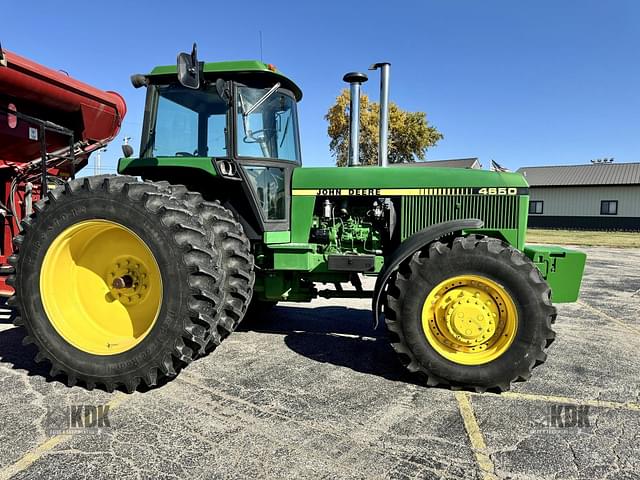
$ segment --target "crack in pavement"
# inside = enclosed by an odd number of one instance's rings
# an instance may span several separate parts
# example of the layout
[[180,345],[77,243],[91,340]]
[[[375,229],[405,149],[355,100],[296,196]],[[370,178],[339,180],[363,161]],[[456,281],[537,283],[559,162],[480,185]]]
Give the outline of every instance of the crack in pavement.
[[[334,425],[323,426],[300,420],[246,400],[203,384],[191,374],[184,375],[184,371],[179,379],[196,387],[213,394],[221,399],[247,407],[251,410],[261,412],[269,418],[273,418],[297,425],[311,431],[321,436],[326,435],[336,440],[334,447],[333,467],[340,467],[341,471],[346,473],[350,472],[357,477],[361,476],[362,472],[356,469],[353,459],[370,452],[376,455],[394,459],[397,463],[387,468],[392,469],[401,464],[409,464],[414,468],[442,475],[444,471],[436,469],[432,466],[412,460],[416,452],[409,446],[390,444],[379,440],[381,435],[388,433],[388,429],[376,427],[374,432],[379,434],[374,438],[364,438],[357,432],[369,429],[365,424],[361,424],[355,431],[351,432],[342,430]],[[256,419],[265,418],[254,415],[241,415],[238,411],[234,411],[235,416],[240,414],[239,427],[265,436],[265,431],[254,426]],[[437,459],[438,463],[444,464],[445,469],[458,467],[469,468],[469,462],[455,457],[446,456],[441,457],[435,453],[429,460]],[[438,437],[429,436],[429,439],[461,447],[467,447],[467,445]],[[303,450],[304,445],[300,444],[294,449],[301,455],[309,457],[311,452]],[[276,436],[270,439],[275,443],[281,443],[282,439]],[[214,414],[220,414],[220,405],[217,403]],[[229,426],[230,418],[225,416],[226,426]],[[428,438],[419,438],[422,442]],[[391,438],[395,438],[395,434],[391,434]],[[415,392],[409,392],[412,397]]]
[[[619,320],[613,317],[593,306],[589,304],[582,300],[578,300],[576,303],[588,309],[595,313],[602,318],[614,323],[640,336],[640,329]],[[635,338],[636,342],[640,340],[640,338]]]
[[[8,480],[18,473],[26,469],[58,445],[74,437],[74,433],[70,434],[60,434],[50,437],[36,447],[30,450],[17,461],[5,467],[0,470],[0,480]],[[127,396],[120,393],[114,396],[111,401],[107,403],[111,409],[115,409]],[[88,419],[88,414],[83,419],[83,423]]]

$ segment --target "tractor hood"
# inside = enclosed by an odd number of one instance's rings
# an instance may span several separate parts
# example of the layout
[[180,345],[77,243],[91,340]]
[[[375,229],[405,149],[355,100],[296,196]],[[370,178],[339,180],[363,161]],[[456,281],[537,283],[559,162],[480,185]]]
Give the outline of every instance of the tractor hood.
[[[472,169],[425,167],[398,167],[381,168],[373,165],[372,167],[340,168],[335,167],[319,168],[298,168],[294,170],[292,185],[294,195],[392,195],[403,195],[407,189],[422,189],[471,188],[475,194],[482,188],[507,188],[506,194],[528,194],[528,183],[520,173],[506,173]],[[355,192],[331,192],[338,189],[359,190]],[[376,191],[384,188],[384,192]],[[496,194],[503,194],[503,190]]]

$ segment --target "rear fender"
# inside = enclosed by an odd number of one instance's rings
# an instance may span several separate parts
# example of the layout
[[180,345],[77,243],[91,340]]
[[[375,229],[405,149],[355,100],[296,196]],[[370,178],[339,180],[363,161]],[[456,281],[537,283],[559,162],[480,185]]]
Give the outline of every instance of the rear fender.
[[394,272],[397,270],[401,263],[430,243],[448,234],[459,232],[466,229],[476,229],[482,227],[483,221],[479,219],[461,219],[432,225],[420,231],[415,233],[405,240],[386,260],[382,270],[377,278],[373,296],[372,307],[374,325],[376,329],[378,327],[381,307],[381,301],[389,280]]
[[189,175],[201,175],[205,173],[216,177],[218,173],[212,159],[208,157],[191,157],[187,156],[181,157],[176,156],[173,157],[133,158],[120,158],[118,164],[118,173],[128,175],[137,175],[145,177],[158,176],[166,176],[170,173],[179,172],[188,172]]

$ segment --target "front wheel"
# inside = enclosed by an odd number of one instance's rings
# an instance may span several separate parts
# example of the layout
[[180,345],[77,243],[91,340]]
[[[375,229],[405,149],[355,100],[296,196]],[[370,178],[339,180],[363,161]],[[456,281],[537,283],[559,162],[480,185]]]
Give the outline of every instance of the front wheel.
[[556,336],[550,328],[557,312],[550,302],[550,289],[537,268],[524,254],[498,239],[479,236],[457,237],[449,243],[435,242],[415,255],[401,266],[388,290],[384,315],[393,345],[408,370],[423,374],[429,385],[446,384],[458,387],[472,388],[477,391],[494,390],[508,390],[512,381],[529,379],[533,368],[546,359],[545,349]]

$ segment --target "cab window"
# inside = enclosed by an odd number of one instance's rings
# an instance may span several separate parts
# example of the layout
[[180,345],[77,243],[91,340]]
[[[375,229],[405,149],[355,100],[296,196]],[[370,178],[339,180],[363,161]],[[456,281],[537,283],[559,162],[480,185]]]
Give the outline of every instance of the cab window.
[[245,170],[250,184],[258,201],[258,206],[262,212],[264,220],[284,220],[286,217],[286,207],[285,184],[284,168],[261,166],[246,166]]
[[158,100],[152,148],[153,156],[182,156],[225,157],[229,156],[226,138],[228,105],[218,94],[214,86],[199,90],[192,90],[174,85],[158,87]]
[[296,113],[296,103],[294,98],[286,91],[279,89],[268,96],[270,89],[239,87],[237,95],[237,117],[236,121],[237,141],[237,153],[239,157],[286,160],[300,163],[300,158],[297,140],[298,127]]

